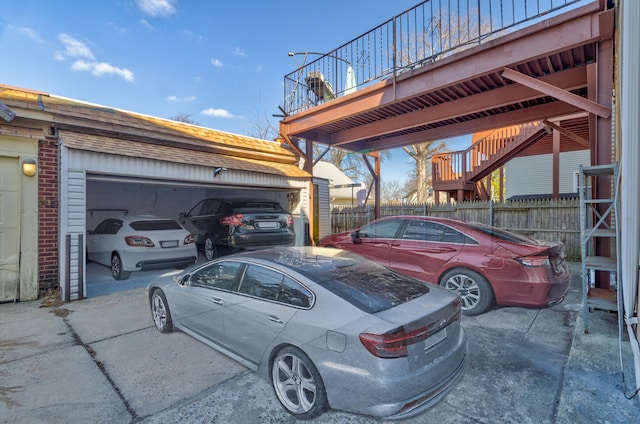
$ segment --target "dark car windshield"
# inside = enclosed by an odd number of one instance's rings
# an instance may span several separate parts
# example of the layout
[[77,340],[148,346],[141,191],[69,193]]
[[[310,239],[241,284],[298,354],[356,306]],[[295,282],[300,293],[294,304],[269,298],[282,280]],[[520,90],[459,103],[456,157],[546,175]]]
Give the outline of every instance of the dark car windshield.
[[427,284],[415,279],[397,273],[375,263],[349,258],[334,258],[313,263],[305,262],[287,264],[308,278],[369,314],[383,311],[421,296],[429,292]]
[[483,224],[477,223],[467,223],[468,226],[474,230],[481,232],[493,238],[500,240],[508,241],[513,243],[524,244],[535,244],[535,241],[511,232],[507,231],[494,227]]
[[131,228],[137,231],[144,231],[167,230],[173,230],[182,228],[178,222],[174,220],[142,220],[140,221],[134,221],[129,224]]

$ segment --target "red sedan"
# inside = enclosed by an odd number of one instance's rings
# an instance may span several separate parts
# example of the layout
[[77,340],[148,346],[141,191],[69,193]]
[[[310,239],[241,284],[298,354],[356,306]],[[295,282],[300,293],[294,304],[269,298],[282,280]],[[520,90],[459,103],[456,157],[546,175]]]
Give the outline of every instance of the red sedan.
[[563,244],[529,239],[504,230],[478,223],[468,223],[450,219],[410,216],[396,216],[377,220],[355,231],[331,235],[320,240],[320,246],[329,246],[352,251],[400,272],[428,282],[440,285],[458,293],[462,300],[463,314],[474,315],[483,313],[495,304],[507,306],[546,307],[562,302],[569,288],[570,277]]

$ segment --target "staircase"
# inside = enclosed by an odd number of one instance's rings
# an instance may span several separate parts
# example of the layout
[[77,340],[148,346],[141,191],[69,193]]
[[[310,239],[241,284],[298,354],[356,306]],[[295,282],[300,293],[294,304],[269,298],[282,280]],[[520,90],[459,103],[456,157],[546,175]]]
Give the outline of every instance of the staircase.
[[475,142],[467,150],[434,154],[432,158],[432,181],[434,191],[448,192],[450,197],[465,200],[488,200],[489,192],[484,185],[482,180],[511,159],[533,144],[551,133],[551,129],[540,120],[515,127],[497,130],[482,139]]

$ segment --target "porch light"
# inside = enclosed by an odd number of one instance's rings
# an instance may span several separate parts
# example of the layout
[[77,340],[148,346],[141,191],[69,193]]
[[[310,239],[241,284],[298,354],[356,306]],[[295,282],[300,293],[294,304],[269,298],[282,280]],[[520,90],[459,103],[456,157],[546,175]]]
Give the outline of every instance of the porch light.
[[24,175],[28,177],[32,177],[36,175],[37,171],[37,164],[35,159],[34,159],[28,158],[30,159],[24,159],[22,163],[22,171]]

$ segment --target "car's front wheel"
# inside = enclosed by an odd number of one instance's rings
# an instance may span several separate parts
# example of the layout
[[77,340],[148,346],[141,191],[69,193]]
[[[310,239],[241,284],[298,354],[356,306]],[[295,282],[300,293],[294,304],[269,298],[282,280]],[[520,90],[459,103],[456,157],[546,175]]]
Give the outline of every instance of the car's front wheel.
[[460,296],[462,303],[461,307],[463,315],[475,315],[482,314],[490,308],[494,300],[494,294],[490,285],[484,277],[478,273],[467,269],[460,268],[451,270],[444,274],[440,281],[441,286],[456,293]]
[[320,375],[313,363],[305,353],[292,346],[288,346],[278,352],[273,361],[271,371],[272,384],[278,399],[287,412],[300,419],[309,419],[321,415],[328,407],[328,403],[325,389]]
[[124,280],[129,278],[130,272],[123,270],[123,264],[121,258],[118,253],[113,253],[111,260],[111,272],[114,279],[119,280]]
[[171,315],[164,293],[159,288],[153,291],[151,298],[151,311],[155,326],[160,333],[168,333],[172,331],[173,327]]
[[212,238],[208,235],[206,235],[204,241],[203,251],[206,261],[210,261],[216,258],[217,256],[217,248],[215,243]]

